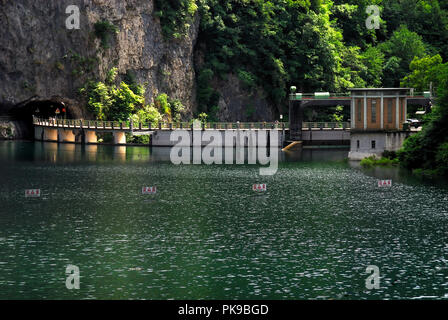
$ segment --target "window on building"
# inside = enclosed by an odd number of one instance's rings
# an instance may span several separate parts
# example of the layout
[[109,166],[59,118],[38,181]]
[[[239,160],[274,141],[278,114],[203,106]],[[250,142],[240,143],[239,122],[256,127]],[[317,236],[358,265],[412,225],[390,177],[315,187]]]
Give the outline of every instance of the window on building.
[[371,142],[371,148],[374,149],[376,148],[376,142],[377,141],[373,140]]
[[362,104],[360,99],[359,98],[357,105],[357,121],[361,121],[363,119],[361,119],[362,117],[361,116]]
[[393,114],[392,100],[388,100],[388,104],[387,113],[388,123],[392,123],[393,121],[392,113]]
[[361,141],[357,140],[357,149],[361,148],[360,147],[360,142]]
[[372,123],[376,123],[376,113],[377,115],[376,109],[377,111],[376,106],[377,103],[376,99],[373,99],[371,103],[371,121]]

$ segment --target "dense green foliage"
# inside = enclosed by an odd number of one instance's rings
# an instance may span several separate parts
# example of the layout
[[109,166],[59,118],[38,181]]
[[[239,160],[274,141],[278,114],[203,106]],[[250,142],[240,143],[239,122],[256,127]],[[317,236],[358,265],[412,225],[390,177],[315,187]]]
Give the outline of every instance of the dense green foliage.
[[193,20],[193,18],[198,8],[195,0],[155,0],[156,15],[159,16],[162,23],[162,30],[165,36],[169,38],[171,37],[175,38],[179,38],[186,34]]
[[97,81],[90,81],[79,91],[86,96],[88,109],[91,113],[95,115],[97,119],[102,120],[127,121],[133,112],[134,113],[139,107],[143,107],[145,102],[144,93],[144,88],[139,86],[137,91],[135,92],[130,89],[129,85],[122,81],[119,86],[114,85],[117,74],[117,70],[115,67],[109,71],[105,82]]
[[425,117],[425,124],[422,131],[408,138],[405,142],[402,150],[399,155],[401,161],[404,166],[410,169],[419,169],[442,175],[448,175],[448,63],[442,63],[436,64],[434,63],[441,60],[437,57],[430,59],[421,61],[417,60],[415,65],[419,65],[419,62],[425,63],[429,61],[431,67],[425,71],[416,69],[407,79],[407,81],[414,81],[416,85],[429,74],[433,74],[435,84],[438,89],[437,92],[436,106],[434,106],[432,112]]
[[110,22],[106,20],[102,20],[104,21],[99,21],[94,24],[95,35],[101,40],[101,44],[104,49],[106,49],[110,47],[110,43],[113,35],[117,34],[119,31],[118,27],[117,27]]
[[360,163],[364,168],[370,168],[376,166],[396,166],[399,164],[399,160],[396,158],[392,158],[384,157],[378,158],[374,156],[370,156],[363,159]]
[[205,54],[204,63],[198,67],[198,98],[200,111],[207,111],[216,106],[218,95],[210,86],[210,78],[224,79],[229,73],[236,73],[248,91],[255,87],[262,87],[268,95],[269,100],[278,107],[284,103],[287,93],[287,87],[291,84],[296,84],[301,92],[309,92],[315,90],[341,91],[348,87],[363,85],[364,83],[359,75],[362,69],[359,48],[344,46],[341,32],[333,26],[330,20],[330,7],[324,0],[321,5],[307,1],[266,1],[262,0],[246,1],[201,0],[199,7],[201,18],[201,27],[198,41]]
[[170,98],[166,93],[159,94],[151,105],[147,105],[145,101],[145,91],[144,87],[135,83],[132,76],[129,73],[124,77],[126,81],[122,81],[119,85],[116,85],[116,78],[118,74],[117,68],[112,68],[107,74],[104,82],[98,81],[89,81],[79,91],[85,96],[89,112],[99,120],[120,121],[127,121],[131,119],[136,123],[151,123],[154,127],[161,121],[180,121],[184,107],[179,100]]
[[404,77],[401,83],[402,86],[412,87],[421,92],[428,89],[428,83],[433,82],[434,86],[438,88],[439,82],[438,84],[439,79],[438,75],[442,66],[442,57],[438,54],[433,56],[425,56],[421,58],[415,57],[410,65],[410,69],[411,73]]
[[425,45],[419,35],[411,31],[405,26],[401,26],[398,30],[394,32],[389,40],[379,45],[381,50],[384,54],[387,59],[383,69],[383,81],[382,83],[384,87],[399,87],[400,81],[409,71],[410,64],[415,57],[420,58],[424,56],[426,52]]
[[[200,27],[197,47],[201,58],[197,66],[197,81],[198,113],[206,111],[212,119],[216,118],[219,98],[215,80],[224,79],[231,73],[237,75],[244,88],[250,95],[255,88],[262,88],[273,106],[279,113],[285,104],[289,86],[296,85],[299,93],[321,91],[342,92],[352,87],[383,87],[400,86],[400,81],[418,66],[410,66],[412,60],[438,55],[446,60],[448,51],[448,5],[436,0],[279,0],[275,1],[255,0],[196,0],[168,1],[156,0],[156,13],[160,16],[164,33],[168,37],[179,37],[184,34],[193,21],[195,13],[199,12]],[[365,9],[371,5],[378,5],[380,12],[380,29],[368,29],[365,22],[369,15]],[[429,90],[429,83],[424,83],[428,77],[419,84],[418,90]]]

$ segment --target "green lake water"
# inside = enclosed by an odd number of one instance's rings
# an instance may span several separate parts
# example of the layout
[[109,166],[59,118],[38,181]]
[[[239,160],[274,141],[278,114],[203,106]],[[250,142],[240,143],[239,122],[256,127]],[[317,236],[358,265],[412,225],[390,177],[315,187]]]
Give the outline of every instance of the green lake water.
[[[360,169],[358,164],[345,161],[349,150],[331,149],[316,149],[284,154],[274,176],[260,176],[258,165],[173,165],[169,160],[169,148],[161,148],[64,145],[54,143],[0,142],[0,299],[381,299],[448,298],[448,185],[443,182],[425,182],[395,168]],[[66,265],[78,265],[80,272],[80,290],[66,289]],[[366,268],[370,265],[378,266],[380,273],[380,289],[366,290]],[[25,189],[42,189],[42,198],[25,198]],[[392,188],[378,188],[377,179],[393,179]],[[143,186],[157,186],[157,195],[141,195]],[[254,183],[267,183],[267,191],[262,193],[251,191]]]

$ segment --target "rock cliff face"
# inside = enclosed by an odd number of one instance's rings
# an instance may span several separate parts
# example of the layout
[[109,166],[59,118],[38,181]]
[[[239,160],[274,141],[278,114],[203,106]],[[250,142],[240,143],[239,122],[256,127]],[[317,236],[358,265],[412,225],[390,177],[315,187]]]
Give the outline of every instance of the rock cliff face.
[[243,122],[252,122],[273,121],[275,118],[272,109],[267,102],[264,92],[261,88],[256,88],[250,92],[244,88],[244,86],[235,74],[228,74],[226,80],[217,80],[213,81],[212,86],[219,92],[220,96],[218,105],[219,109],[218,113],[218,117],[221,121],[232,122],[238,121]]
[[[25,105],[24,101],[58,101],[66,104],[72,117],[88,117],[82,105],[78,90],[90,76],[104,79],[106,72],[113,67],[118,67],[120,77],[131,73],[139,83],[146,83],[147,102],[151,102],[155,94],[165,92],[170,96],[179,99],[186,106],[187,114],[193,111],[196,101],[195,75],[193,61],[193,52],[198,31],[197,21],[190,29],[189,35],[179,40],[166,41],[162,36],[160,22],[154,14],[154,4],[152,0],[54,0],[48,1],[38,0],[0,0],[0,114],[5,114],[10,109]],[[105,49],[94,32],[94,23],[106,20],[118,27],[119,32],[111,37],[110,47]],[[69,30],[66,26],[66,21],[73,12],[65,13],[69,5],[78,5],[80,13],[80,28]]]

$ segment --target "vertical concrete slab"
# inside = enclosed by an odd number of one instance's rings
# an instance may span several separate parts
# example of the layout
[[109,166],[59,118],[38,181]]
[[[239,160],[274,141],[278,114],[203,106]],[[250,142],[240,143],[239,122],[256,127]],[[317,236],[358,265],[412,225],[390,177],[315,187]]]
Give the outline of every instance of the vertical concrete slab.
[[44,128],[44,140],[47,141],[58,141],[58,130],[56,129]]
[[43,139],[43,128],[41,127],[35,126],[34,129],[34,139],[38,141],[44,140]]
[[119,131],[113,133],[114,140],[114,144],[120,145],[121,144],[126,144],[126,137],[125,132]]
[[61,142],[70,142],[74,143],[76,139],[75,135],[73,132],[73,130],[62,129],[58,129],[58,141]]
[[92,130],[86,130],[85,133],[85,143],[90,144],[96,144],[98,142],[96,132]]

